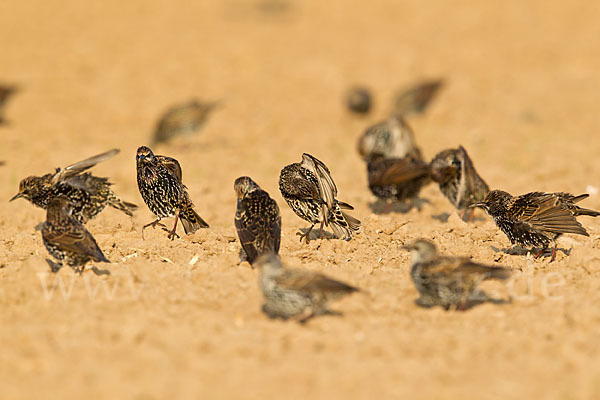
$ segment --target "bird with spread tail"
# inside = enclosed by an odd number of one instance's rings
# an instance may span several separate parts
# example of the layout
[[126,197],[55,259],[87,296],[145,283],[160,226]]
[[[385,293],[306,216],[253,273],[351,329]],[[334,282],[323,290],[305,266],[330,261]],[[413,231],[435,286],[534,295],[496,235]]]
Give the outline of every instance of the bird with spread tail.
[[48,204],[46,220],[42,226],[42,236],[43,242],[50,255],[58,261],[58,268],[52,270],[55,272],[65,263],[81,274],[89,261],[100,262],[109,262],[100,249],[94,238],[81,222],[78,221],[72,214],[74,209],[73,205],[67,197],[63,196],[59,196],[51,199]]
[[452,204],[457,209],[461,211],[461,218],[465,218],[468,209],[469,215],[468,220],[472,219],[475,208],[468,208],[473,204],[483,201],[489,191],[489,187],[477,172],[474,167],[473,163],[463,145],[457,149],[447,149],[437,154],[430,163],[430,175],[432,180],[438,183],[441,191],[444,195]]
[[259,256],[265,253],[278,253],[280,247],[281,225],[281,219],[278,205],[269,195],[266,191],[262,190],[250,177],[242,176],[235,180],[234,187],[237,197],[237,208],[235,216],[235,225],[242,248],[248,262],[252,265]]
[[394,112],[400,115],[407,115],[412,113],[417,114],[423,113],[443,85],[443,80],[434,80],[432,81],[428,81],[420,82],[408,88],[401,91],[396,97],[394,107]]
[[260,256],[257,260],[256,264],[260,270],[259,285],[266,300],[261,309],[269,318],[294,319],[303,323],[316,316],[328,314],[333,315],[340,315],[339,312],[331,311],[328,307],[328,303],[342,297],[359,290],[355,287],[328,277],[320,273],[298,269],[286,268],[277,255],[271,253]]
[[[150,226],[154,228],[158,225],[168,232],[168,238],[172,240],[178,236],[176,232],[178,221],[181,220],[185,233],[190,234],[201,228],[208,228],[209,226],[194,209],[194,206],[187,191],[187,187],[182,182],[182,170],[178,161],[170,157],[154,154],[151,149],[145,146],[140,146],[137,151],[136,158],[138,187],[141,195],[150,210],[158,219],[143,226],[142,231]],[[175,223],[173,229],[169,231],[164,224],[160,222],[162,218],[169,218],[175,216]]]
[[504,267],[488,266],[476,263],[465,257],[444,256],[437,253],[436,246],[430,241],[423,239],[419,239],[403,248],[411,252],[412,258],[410,275],[420,296],[416,301],[419,306],[426,307],[440,306],[447,310],[452,308],[464,311],[477,301],[489,300],[478,288],[479,283],[485,280],[507,280],[510,276],[510,271]]
[[301,218],[313,224],[304,234],[300,234],[300,240],[305,239],[309,242],[309,235],[315,224],[320,223],[319,236],[320,239],[324,226],[331,226],[334,236],[339,239],[348,240],[360,229],[361,222],[347,213],[345,210],[354,210],[352,206],[336,199],[338,191],[328,168],[320,160],[304,152],[301,162],[288,165],[282,169],[279,179],[279,187],[282,195],[292,210]]
[[84,223],[98,215],[108,205],[132,217],[133,211],[137,209],[137,205],[120,200],[113,192],[108,178],[94,176],[90,172],[84,172],[98,163],[112,157],[120,152],[117,148],[75,163],[64,168],[57,168],[55,172],[46,174],[42,176],[30,176],[22,180],[19,185],[19,191],[10,201],[20,198],[24,198],[36,206],[45,209],[47,208],[50,200],[61,195],[67,197],[72,204],[73,209],[72,214],[79,222]]
[[399,115],[392,115],[386,120],[371,126],[366,129],[359,139],[358,144],[359,153],[366,162],[372,159],[383,158],[402,158],[409,156],[415,159],[422,159],[421,150],[417,147],[413,131],[406,121]]
[[217,106],[217,102],[201,102],[197,100],[192,100],[187,103],[176,105],[168,109],[159,120],[156,125],[153,137],[153,145],[160,143],[167,142],[178,135],[195,133],[206,121],[209,115]]
[[482,207],[514,245],[526,248],[539,248],[536,259],[552,244],[553,245],[551,261],[555,259],[557,246],[556,241],[562,234],[568,233],[589,236],[584,227],[575,218],[582,215],[597,217],[600,212],[580,207],[575,204],[590,196],[586,193],[576,196],[569,193],[559,192],[552,193],[532,192],[518,196],[513,196],[505,191],[494,190],[489,192],[483,201],[471,205],[471,207]]

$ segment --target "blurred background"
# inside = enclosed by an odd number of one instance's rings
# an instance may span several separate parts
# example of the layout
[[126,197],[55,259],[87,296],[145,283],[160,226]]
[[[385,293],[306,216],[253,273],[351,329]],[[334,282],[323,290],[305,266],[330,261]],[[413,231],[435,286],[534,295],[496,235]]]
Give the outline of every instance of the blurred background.
[[[119,317],[126,303],[53,305],[27,294],[38,278],[21,278],[43,268],[43,248],[33,228],[45,214],[24,201],[1,204],[2,254],[11,268],[2,269],[4,301],[0,342],[13,349],[2,355],[0,382],[21,385],[9,394],[26,399],[68,380],[77,360],[83,360],[83,372],[73,372],[78,381],[63,384],[73,398],[89,390],[100,398],[111,398],[114,389],[126,387],[131,399],[149,399],[169,395],[245,393],[250,397],[286,392],[299,396],[362,398],[372,394],[446,398],[477,392],[483,399],[524,397],[573,398],[599,395],[600,369],[591,366],[599,351],[590,338],[599,317],[583,294],[570,302],[588,324],[572,336],[562,310],[543,309],[555,316],[556,325],[541,320],[536,328],[514,328],[543,314],[538,308],[523,308],[514,320],[486,316],[488,308],[451,323],[438,313],[424,315],[413,307],[410,296],[389,287],[391,275],[409,288],[405,266],[373,282],[363,269],[384,253],[365,238],[377,229],[406,220],[416,221],[411,234],[431,223],[429,215],[436,206],[454,212],[433,186],[424,193],[432,202],[422,215],[416,211],[382,220],[371,217],[364,166],[356,150],[356,141],[365,128],[388,117],[397,91],[422,80],[441,79],[445,84],[426,112],[409,120],[427,160],[445,148],[464,145],[490,186],[519,194],[534,190],[584,192],[600,186],[599,132],[600,76],[600,2],[549,0],[514,1],[300,0],[242,0],[4,1],[0,4],[0,83],[19,88],[2,110],[6,123],[0,126],[0,200],[12,198],[22,177],[42,174],[113,147],[121,148],[120,156],[97,167],[99,176],[110,176],[120,197],[142,206],[134,219],[113,213],[92,225],[102,246],[111,247],[115,225],[124,230],[121,248],[140,247],[139,227],[152,219],[138,194],[135,178],[135,149],[150,142],[159,117],[172,106],[194,99],[219,103],[196,134],[158,145],[155,152],[176,157],[182,163],[184,179],[199,211],[218,235],[233,236],[234,178],[249,174],[279,202],[284,220],[284,249],[299,250],[294,232],[305,224],[292,214],[279,195],[276,179],[283,165],[300,161],[302,151],[314,154],[329,166],[341,192],[340,199],[354,204],[367,232],[356,243],[348,269],[334,267],[339,276],[367,286],[375,293],[388,290],[384,302],[364,307],[365,299],[349,300],[359,311],[355,319],[320,322],[300,333],[295,325],[271,324],[261,316],[252,271],[228,272],[241,285],[222,290],[223,276],[214,269],[196,284],[209,289],[193,304],[164,303],[147,318],[149,304]],[[355,85],[366,86],[373,96],[373,109],[363,117],[349,113],[344,104],[345,92]],[[216,267],[236,261],[235,247],[227,251],[227,262],[206,241],[201,262]],[[557,335],[558,342],[538,346],[536,342],[505,342],[500,325],[517,336]],[[427,337],[433,341],[437,329],[453,338],[433,347],[418,342],[424,325],[437,328]],[[237,317],[247,309],[261,330],[238,333]],[[163,329],[138,346],[133,332],[139,326]],[[164,270],[164,264],[149,256],[138,261],[140,271]],[[193,255],[198,242],[167,244],[174,254],[179,244]],[[598,247],[598,223],[589,221],[592,245]],[[556,347],[575,355],[568,361],[557,361]],[[209,377],[220,389],[209,390],[198,376]],[[600,209],[600,198],[595,194],[584,206]],[[295,254],[296,263],[311,263],[311,256]],[[25,386],[39,375],[44,376],[38,388]],[[101,374],[110,371],[111,385],[104,386]],[[26,339],[13,338],[13,330],[25,332]],[[472,247],[453,247],[457,253],[472,251]],[[484,335],[489,341],[468,348]],[[600,283],[596,272],[589,292]],[[555,394],[546,392],[553,384],[560,385]],[[73,350],[63,334],[78,343]],[[365,342],[363,326],[372,326]],[[310,344],[297,345],[296,334]],[[515,356],[524,369],[515,372]],[[177,292],[177,279],[166,286]],[[70,354],[61,362],[61,348]],[[486,392],[491,385],[499,397]],[[300,350],[288,350],[290,341]],[[445,354],[446,344],[456,352]]]

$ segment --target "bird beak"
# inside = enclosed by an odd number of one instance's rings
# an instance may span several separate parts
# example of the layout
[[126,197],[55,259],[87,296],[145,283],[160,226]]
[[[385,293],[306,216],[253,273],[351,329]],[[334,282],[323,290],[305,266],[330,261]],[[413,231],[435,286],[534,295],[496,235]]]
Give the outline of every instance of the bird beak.
[[478,202],[480,203],[476,203],[469,206],[467,208],[485,207],[483,206],[487,205],[483,202]]
[[15,200],[24,196],[24,194],[20,192],[21,193],[18,193],[9,200],[10,201],[11,201]]
[[404,245],[400,248],[403,250],[407,250],[408,251],[412,250],[413,247],[408,245]]

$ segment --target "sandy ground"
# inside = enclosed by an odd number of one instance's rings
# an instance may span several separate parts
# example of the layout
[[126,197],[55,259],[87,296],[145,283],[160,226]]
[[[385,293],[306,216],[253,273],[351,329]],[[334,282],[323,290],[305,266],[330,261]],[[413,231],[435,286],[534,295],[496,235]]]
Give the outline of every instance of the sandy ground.
[[[473,224],[464,224],[434,185],[423,190],[424,207],[404,213],[373,214],[363,165],[356,152],[356,140],[366,126],[387,116],[395,90],[419,79],[443,77],[448,84],[426,114],[409,120],[428,159],[444,148],[464,145],[490,186],[518,194],[533,190],[587,192],[599,186],[600,6],[598,2],[553,0],[490,2],[471,0],[418,2],[341,0],[323,1],[275,0],[169,1],[8,1],[0,5],[0,81],[18,84],[22,90],[5,109],[9,125],[1,126],[0,209],[0,397],[8,399],[51,398],[138,399],[183,398],[371,398],[600,399],[600,220],[581,218],[591,237],[565,237],[560,246],[572,252],[552,263],[501,254],[509,242],[482,213]],[[120,197],[142,206],[133,219],[109,209],[87,225],[110,260],[111,276],[75,275],[68,269],[50,276],[40,235],[34,228],[46,214],[23,200],[8,203],[22,177],[42,173],[116,146],[122,154],[94,169],[99,176],[110,176]],[[279,202],[283,220],[281,255],[287,264],[321,271],[359,286],[365,291],[334,304],[345,316],[317,318],[306,325],[269,320],[261,314],[257,272],[239,261],[233,221],[235,207],[234,178],[249,174]],[[179,159],[198,211],[212,227],[171,243],[159,229],[141,239],[141,226],[153,219],[137,191],[134,154],[138,145],[147,144],[157,116],[169,105],[194,97],[223,102],[199,134],[155,149]],[[484,304],[461,314],[415,307],[416,292],[408,277],[409,255],[399,249],[403,243],[419,236],[434,240],[443,251],[513,268],[516,279],[507,287],[493,282],[485,287],[499,297],[514,296],[511,305]],[[339,198],[354,205],[365,229],[351,243],[324,239],[301,245],[295,233],[307,225],[292,213],[279,194],[276,180],[283,165],[299,161],[302,151],[314,154],[329,166],[341,192]],[[367,118],[351,117],[342,106],[342,93],[355,82],[371,86],[377,104]],[[584,205],[600,210],[600,196],[593,194]],[[434,217],[450,213],[447,223]]]

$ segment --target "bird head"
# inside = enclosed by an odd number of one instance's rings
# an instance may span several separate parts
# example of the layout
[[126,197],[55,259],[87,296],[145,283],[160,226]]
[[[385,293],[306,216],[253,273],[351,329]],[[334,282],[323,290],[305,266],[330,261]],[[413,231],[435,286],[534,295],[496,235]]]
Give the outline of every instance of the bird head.
[[155,158],[153,153],[151,149],[146,146],[142,146],[137,149],[136,160],[138,164],[141,163],[149,163],[154,162]]
[[430,169],[431,179],[438,183],[446,183],[461,170],[461,162],[457,155],[457,150],[453,149],[449,149],[438,153],[430,163]]
[[73,203],[65,196],[60,195],[49,200],[47,211],[48,215],[56,215],[58,214],[71,215],[73,210]]
[[483,201],[470,205],[469,208],[479,207],[483,209],[488,215],[493,216],[497,215],[504,212],[508,208],[508,204],[512,197],[509,193],[499,190],[493,190],[488,193]]
[[260,189],[259,185],[254,182],[249,176],[243,176],[236,179],[234,185],[234,189],[238,198],[241,199],[250,193]]
[[24,198],[30,201],[36,190],[40,184],[40,178],[35,176],[30,176],[20,181],[19,188],[19,192],[8,201],[12,201],[20,198]]
[[432,259],[436,254],[436,247],[434,243],[428,240],[424,239],[418,239],[413,242],[409,244],[402,247],[405,250],[409,250],[411,253],[413,263],[423,262]]
[[282,269],[283,265],[278,255],[272,252],[271,252],[260,255],[253,264],[253,267],[257,267],[262,274],[266,274],[268,275],[272,273],[276,272]]

